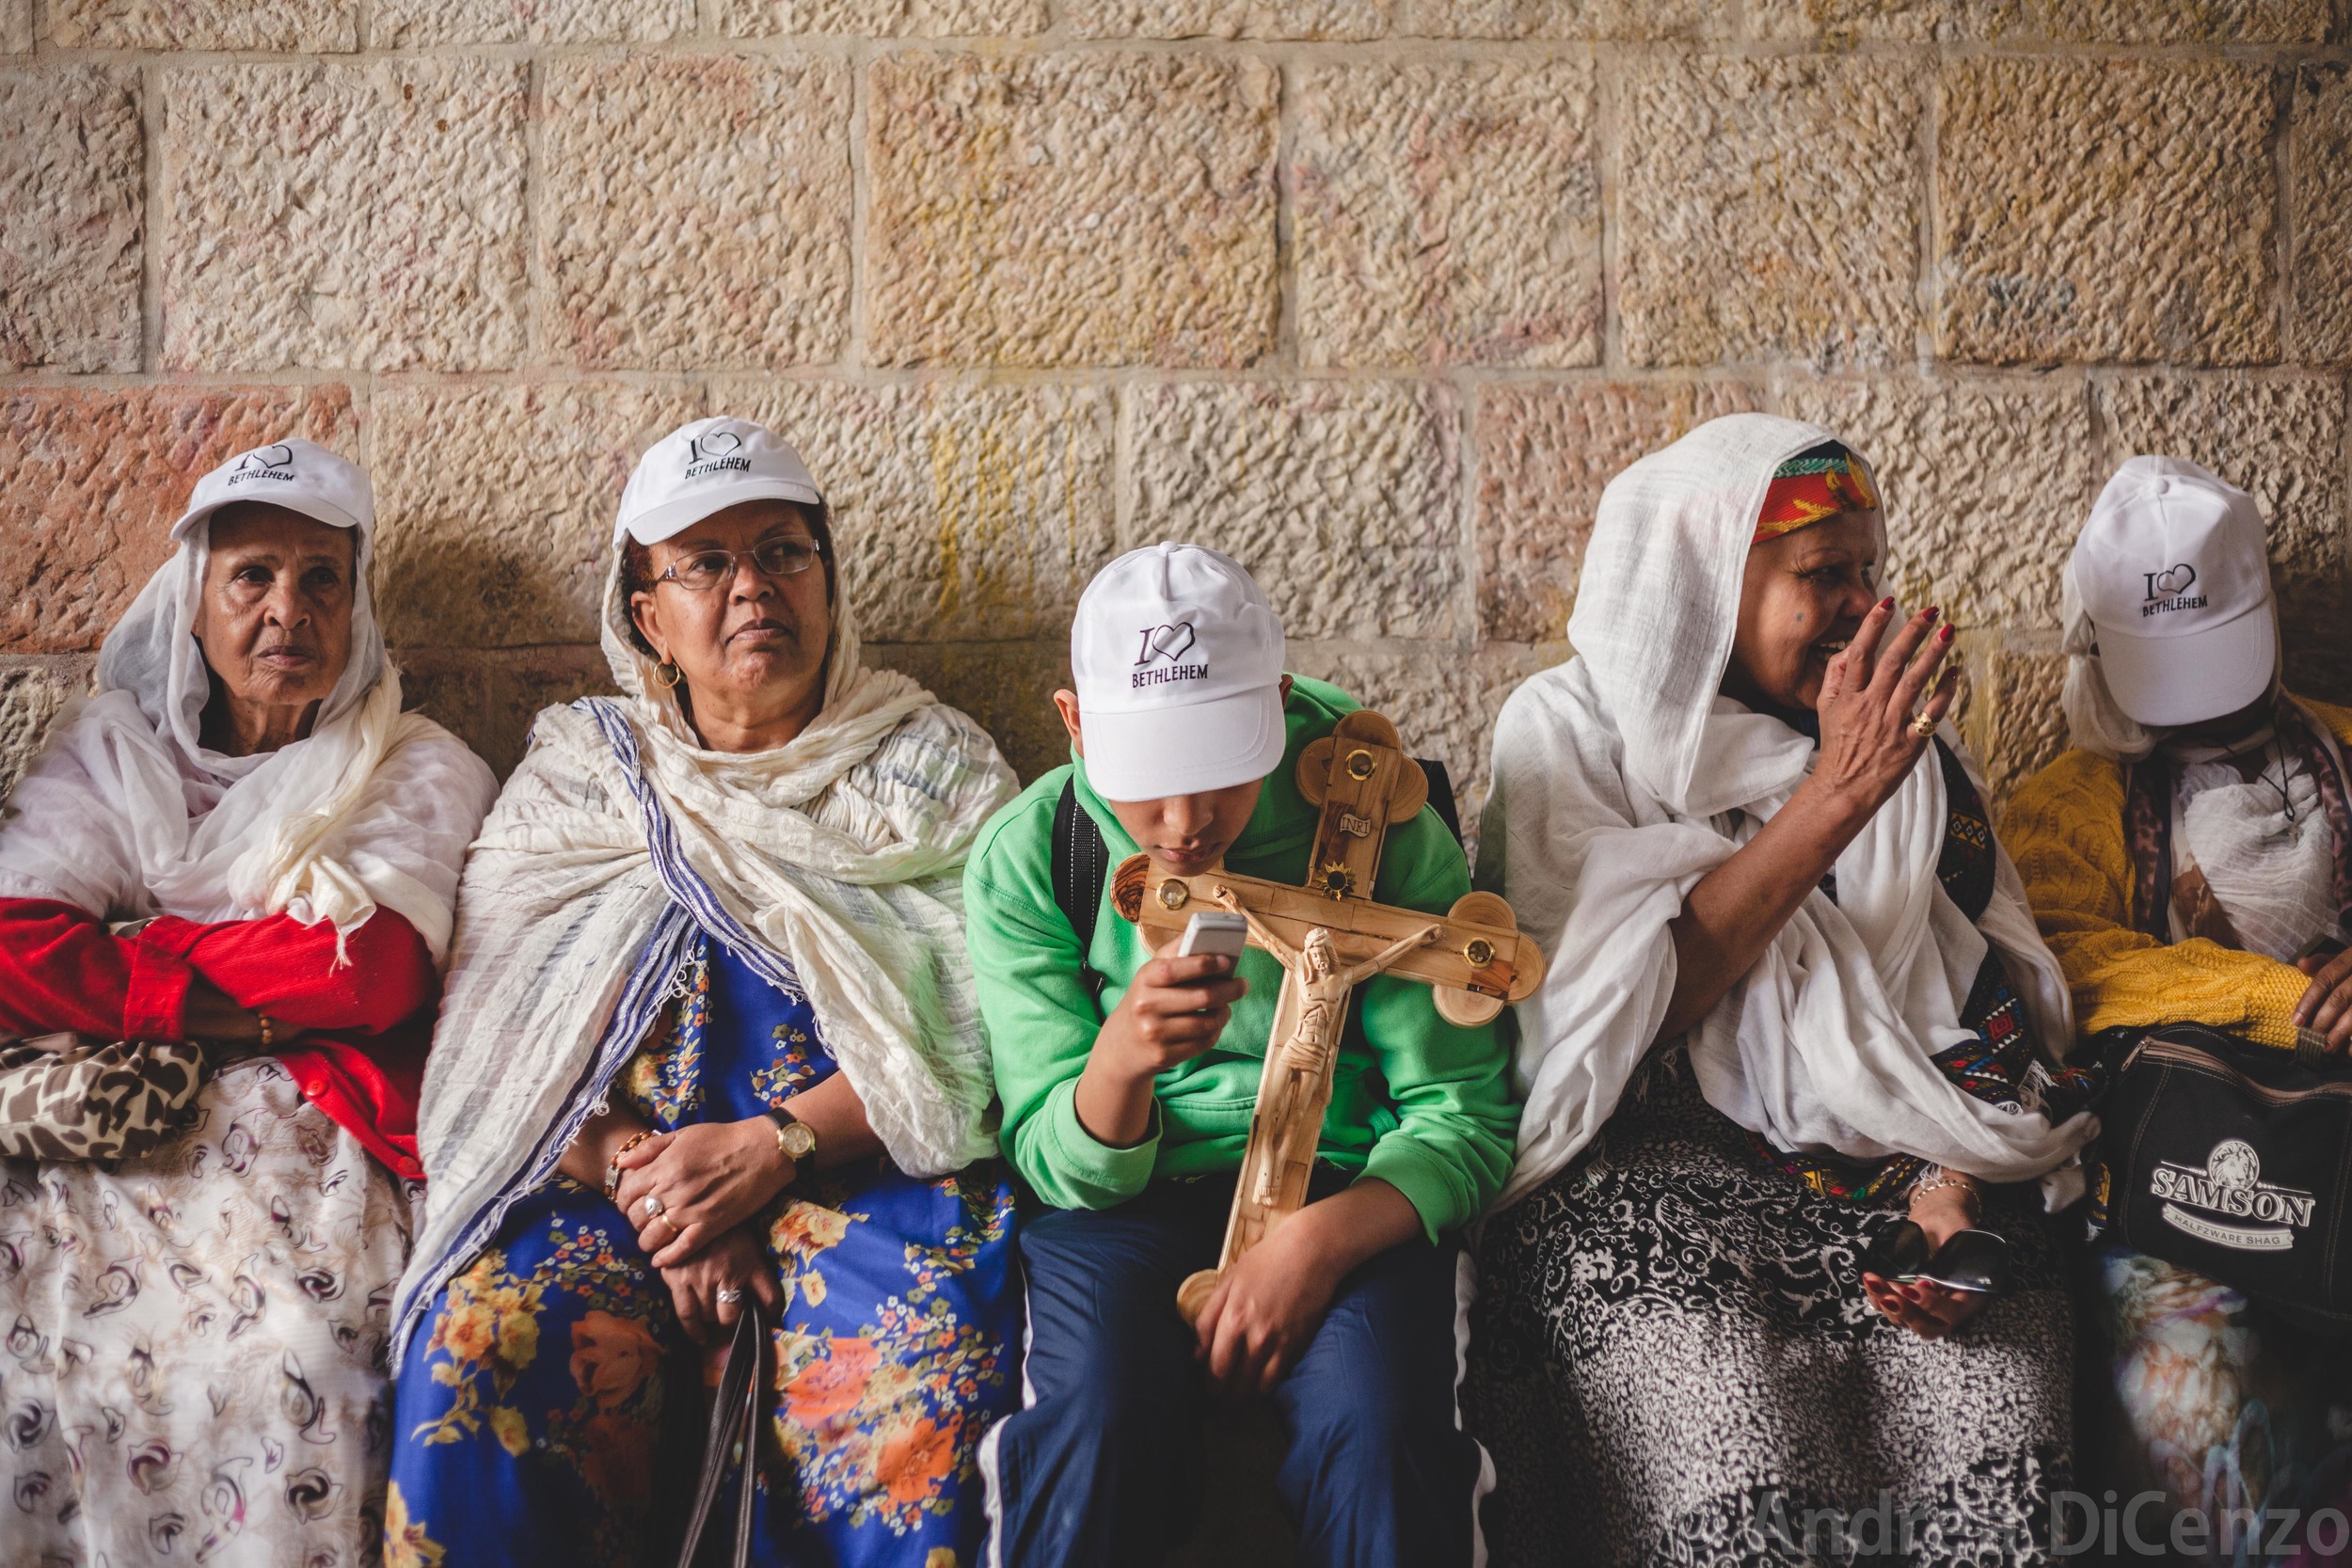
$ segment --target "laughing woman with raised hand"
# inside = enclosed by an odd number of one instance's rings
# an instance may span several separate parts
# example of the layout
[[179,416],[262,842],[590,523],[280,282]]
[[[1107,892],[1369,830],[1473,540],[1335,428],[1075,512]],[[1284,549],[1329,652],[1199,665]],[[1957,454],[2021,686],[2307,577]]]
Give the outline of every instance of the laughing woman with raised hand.
[[2072,1323],[2042,1189],[2062,1199],[2093,1119],[2079,1110],[2094,1085],[2042,1056],[2072,1042],[2066,988],[1987,824],[1978,779],[1945,721],[1955,686],[1932,608],[1904,618],[1875,586],[1884,531],[1869,468],[1821,428],[1745,414],[1710,422],[1617,476],[1602,498],[1568,633],[1580,657],[1522,685],[1499,716],[1481,866],[1555,962],[1539,993],[1519,1007],[1518,1077],[1529,1092],[1515,1174],[1481,1235],[1465,1409],[1498,1466],[1486,1521],[1498,1563],[1811,1562],[1881,1550],[1897,1561],[2039,1560],[2054,1490],[2068,1483]]
[[[0,1560],[11,1563],[361,1563],[373,1553],[385,1497],[388,1303],[408,1252],[418,1086],[463,853],[496,792],[491,771],[446,730],[401,708],[401,687],[371,610],[372,504],[366,475],[334,453],[294,438],[244,453],[200,480],[172,534],[177,546],[102,646],[96,695],[66,717],[16,791],[0,834],[0,1032],[47,1039],[0,1054],[0,1122],[12,1153],[0,1193],[0,1382],[7,1406]],[[20,1092],[25,1074],[56,1085],[97,1060],[112,1064],[81,1093]]]
[[389,1568],[650,1563],[674,1551],[701,1443],[693,1343],[722,1344],[750,1295],[782,1317],[760,1471],[756,1561],[969,1565],[983,1526],[974,1453],[986,1426],[1013,1403],[1012,1192],[991,1152],[992,1076],[962,940],[961,866],[982,824],[1017,786],[987,735],[907,678],[863,664],[822,499],[796,454],[759,425],[716,418],[684,426],[647,451],[625,492],[603,609],[603,644],[624,696],[548,709],[468,862],[451,979],[420,1119],[428,1217],[398,1305],[400,1369],[385,1556]]

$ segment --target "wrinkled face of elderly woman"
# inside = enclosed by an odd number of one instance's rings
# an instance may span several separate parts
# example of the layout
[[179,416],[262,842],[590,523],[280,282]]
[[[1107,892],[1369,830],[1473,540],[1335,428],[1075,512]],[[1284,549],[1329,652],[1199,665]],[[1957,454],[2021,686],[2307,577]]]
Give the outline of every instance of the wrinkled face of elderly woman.
[[230,728],[248,740],[266,735],[280,742],[294,736],[283,732],[307,721],[310,707],[330,694],[348,662],[352,645],[356,540],[350,531],[267,503],[243,502],[220,510],[209,522],[210,550],[195,632],[206,662],[232,711]]
[[764,499],[729,507],[648,548],[650,586],[636,586],[629,598],[636,626],[659,657],[678,667],[692,705],[699,710],[715,705],[754,715],[808,707],[821,701],[821,680],[833,629],[830,581],[816,535],[803,509],[788,501]]
[[1848,511],[1753,546],[1747,559],[1737,629],[1723,690],[1748,705],[1810,710],[1816,708],[1829,658],[1845,647],[1881,594],[1878,584],[1880,515],[1873,511]]

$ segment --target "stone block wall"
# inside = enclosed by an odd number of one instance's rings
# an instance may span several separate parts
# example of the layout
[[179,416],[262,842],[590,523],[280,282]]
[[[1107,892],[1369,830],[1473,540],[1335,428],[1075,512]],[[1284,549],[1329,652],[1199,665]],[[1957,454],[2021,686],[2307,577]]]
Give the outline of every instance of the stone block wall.
[[241,446],[296,430],[358,455],[380,487],[384,617],[415,696],[505,770],[535,709],[604,684],[591,614],[613,506],[633,457],[674,422],[727,410],[782,428],[836,498],[850,585],[876,652],[973,711],[1032,775],[1063,751],[1045,694],[1063,679],[1067,613],[1090,572],[1123,547],[1173,536],[1216,543],[1253,565],[1287,618],[1296,669],[1343,680],[1453,768],[1474,809],[1493,712],[1518,679],[1556,659],[1597,497],[1622,465],[1720,411],[1776,408],[1846,431],[1883,472],[1899,590],[1945,605],[1964,634],[1969,728],[2002,788],[2058,747],[2058,564],[2106,472],[2135,451],[2189,454],[2255,492],[2266,515],[2300,685],[2352,697],[2345,596],[2352,499],[2352,0],[0,0],[0,788],[6,788],[164,546],[164,528],[196,473]]

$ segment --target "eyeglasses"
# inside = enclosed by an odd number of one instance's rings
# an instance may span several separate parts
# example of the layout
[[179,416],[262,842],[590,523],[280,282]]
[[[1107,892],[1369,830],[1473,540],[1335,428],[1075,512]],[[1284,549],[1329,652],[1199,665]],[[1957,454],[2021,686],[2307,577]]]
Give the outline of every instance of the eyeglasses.
[[739,561],[749,560],[765,575],[773,578],[792,577],[806,571],[819,560],[821,548],[815,541],[795,536],[766,540],[746,552],[712,548],[681,557],[654,580],[673,581],[687,591],[697,594],[710,592],[732,578]]

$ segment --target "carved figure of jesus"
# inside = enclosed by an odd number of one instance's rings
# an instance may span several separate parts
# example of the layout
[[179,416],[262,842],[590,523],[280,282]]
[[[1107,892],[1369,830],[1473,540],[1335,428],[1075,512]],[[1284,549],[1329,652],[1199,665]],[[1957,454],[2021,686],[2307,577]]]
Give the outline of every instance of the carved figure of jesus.
[[1432,923],[1348,969],[1341,969],[1328,928],[1311,927],[1299,948],[1291,947],[1241,905],[1229,889],[1218,889],[1217,902],[1243,915],[1255,941],[1291,973],[1299,991],[1299,1010],[1289,1038],[1270,1046],[1273,1072],[1262,1094],[1259,1114],[1278,1142],[1258,1172],[1254,1201],[1269,1206],[1276,1201],[1283,1161],[1279,1147],[1297,1101],[1327,1073],[1338,1043],[1346,1001],[1355,985],[1383,971],[1406,953],[1432,941],[1443,927]]

